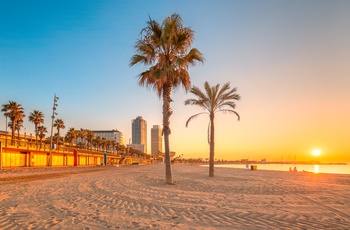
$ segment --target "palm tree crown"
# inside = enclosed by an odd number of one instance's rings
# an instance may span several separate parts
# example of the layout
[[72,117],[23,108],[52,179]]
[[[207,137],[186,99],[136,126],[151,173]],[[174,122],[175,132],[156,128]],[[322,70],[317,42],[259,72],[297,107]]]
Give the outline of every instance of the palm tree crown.
[[65,128],[65,125],[63,120],[61,119],[56,119],[54,123],[54,127],[58,128],[57,129],[57,136],[56,145],[58,145],[60,137],[60,130]]
[[163,100],[163,131],[165,147],[166,173],[166,183],[173,184],[172,180],[170,160],[170,149],[169,145],[170,125],[170,117],[172,113],[170,106],[172,89],[182,86],[187,91],[191,88],[191,83],[189,75],[187,70],[190,65],[194,65],[197,61],[202,62],[204,61],[202,54],[195,48],[190,49],[194,38],[192,29],[183,26],[181,17],[177,14],[173,14],[168,17],[160,24],[150,18],[146,26],[140,33],[140,38],[135,45],[136,53],[131,59],[130,66],[137,64],[143,64],[151,67],[147,70],[139,74],[139,84],[154,89]]
[[94,132],[91,130],[87,130],[87,140],[91,148],[93,147],[91,146],[93,141],[95,137],[94,136]]
[[239,114],[234,110],[236,106],[235,100],[240,100],[240,95],[236,94],[237,88],[230,89],[230,83],[224,84],[221,89],[219,83],[215,86],[211,87],[207,81],[204,85],[205,91],[206,92],[202,92],[197,86],[192,87],[190,92],[198,97],[195,99],[189,99],[185,101],[185,105],[195,105],[205,109],[206,111],[194,115],[189,118],[186,123],[186,127],[188,126],[189,122],[201,114],[205,114],[209,115],[210,120],[208,130],[208,141],[210,145],[209,176],[214,177],[214,120],[216,112],[232,113],[237,115],[239,121],[240,117]]
[[69,128],[68,133],[67,131],[65,138],[66,138],[66,142],[67,140],[71,145],[72,147],[73,145],[74,140],[76,140],[78,136],[78,130],[77,130],[74,128]]
[[12,136],[12,140],[14,140],[15,137],[16,125],[19,120],[23,120],[23,119],[25,116],[24,112],[24,108],[19,104],[13,101],[9,101],[9,103],[7,104],[2,105],[2,112],[4,112],[4,116],[7,117],[9,117],[11,121]]
[[33,123],[34,123],[35,127],[36,144],[37,146],[38,137],[39,133],[38,128],[39,125],[44,123],[44,115],[41,111],[35,110],[30,114],[30,116],[28,118],[29,121]]
[[47,129],[46,127],[41,125],[42,126],[38,126],[37,128],[38,134],[40,141],[40,150],[42,146],[42,139],[45,138],[46,134],[44,133],[47,133]]
[[148,86],[156,90],[160,98],[166,84],[167,85],[173,87],[183,86],[185,90],[189,90],[191,85],[189,75],[187,71],[189,65],[194,65],[196,61],[204,62],[204,59],[201,53],[195,48],[189,50],[193,42],[194,37],[191,29],[187,27],[183,27],[181,17],[177,14],[173,14],[164,20],[162,25],[151,19],[147,23],[147,27],[141,31],[141,39],[138,40],[135,45],[136,53],[132,58],[130,64],[132,66],[139,63],[152,66],[150,68],[139,75],[139,84]]

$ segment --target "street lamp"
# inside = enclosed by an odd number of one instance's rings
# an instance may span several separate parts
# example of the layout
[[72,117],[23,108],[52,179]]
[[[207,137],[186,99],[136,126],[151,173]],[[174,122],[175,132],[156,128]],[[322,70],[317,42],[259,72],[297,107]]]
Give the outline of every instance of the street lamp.
[[58,105],[57,102],[59,98],[55,96],[57,95],[55,93],[54,95],[53,112],[51,117],[52,119],[51,129],[50,144],[49,164],[49,166],[52,166],[52,151],[53,147],[52,144],[53,134],[53,130],[55,115],[59,115],[55,112]]
[[7,147],[7,131],[8,125],[7,120],[7,116],[5,116],[6,120],[5,128],[6,130],[6,138],[5,147]]

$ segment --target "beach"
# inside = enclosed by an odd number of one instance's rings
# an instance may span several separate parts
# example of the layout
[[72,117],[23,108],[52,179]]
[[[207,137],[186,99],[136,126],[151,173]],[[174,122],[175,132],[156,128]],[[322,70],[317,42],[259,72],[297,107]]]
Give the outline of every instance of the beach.
[[148,165],[110,166],[51,168],[21,168],[0,170],[0,229],[194,229],[350,229],[350,175],[300,173],[224,168],[215,168],[215,178],[208,178],[208,167],[177,164],[172,165],[175,185],[165,185],[165,164]]

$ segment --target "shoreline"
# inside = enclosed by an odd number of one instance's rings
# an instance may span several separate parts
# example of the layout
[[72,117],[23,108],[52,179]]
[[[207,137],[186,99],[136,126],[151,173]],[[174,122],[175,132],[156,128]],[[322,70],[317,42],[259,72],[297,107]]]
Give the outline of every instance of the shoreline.
[[295,173],[260,170],[244,170],[232,168],[215,168],[215,178],[208,178],[208,168],[181,164],[172,165],[175,185],[165,185],[165,164],[141,165],[117,167],[79,167],[40,169],[32,170],[0,171],[0,175],[14,178],[6,181],[0,180],[0,229],[69,229],[185,229],[333,229],[345,229],[350,228],[350,179],[348,175],[332,174]]
[[[350,165],[346,164],[345,165],[341,164],[342,165],[326,164],[317,165],[299,164],[261,164],[257,163],[259,164],[249,164],[249,166],[251,165],[255,165],[257,166],[257,170],[281,172],[290,172],[288,167],[292,168],[297,167],[298,169],[302,168],[303,169],[296,172],[301,173],[306,173],[325,174],[346,175],[350,175]],[[249,170],[251,169],[246,168],[246,164],[215,164],[216,169],[217,168],[233,168],[238,169]],[[338,168],[338,170],[332,170],[329,168],[325,169],[321,167],[324,166],[339,166],[343,168]],[[210,166],[207,164],[201,164],[201,166],[206,167]],[[315,172],[311,170],[315,170],[315,165],[319,171]],[[268,166],[273,166],[271,167]],[[283,166],[281,167],[278,166]]]

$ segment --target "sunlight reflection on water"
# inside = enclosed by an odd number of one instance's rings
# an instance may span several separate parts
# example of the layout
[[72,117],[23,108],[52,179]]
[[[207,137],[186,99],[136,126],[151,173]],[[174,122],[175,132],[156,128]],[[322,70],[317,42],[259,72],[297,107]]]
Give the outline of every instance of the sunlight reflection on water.
[[319,174],[319,165],[314,165],[314,171],[313,172],[317,174],[318,172]]

